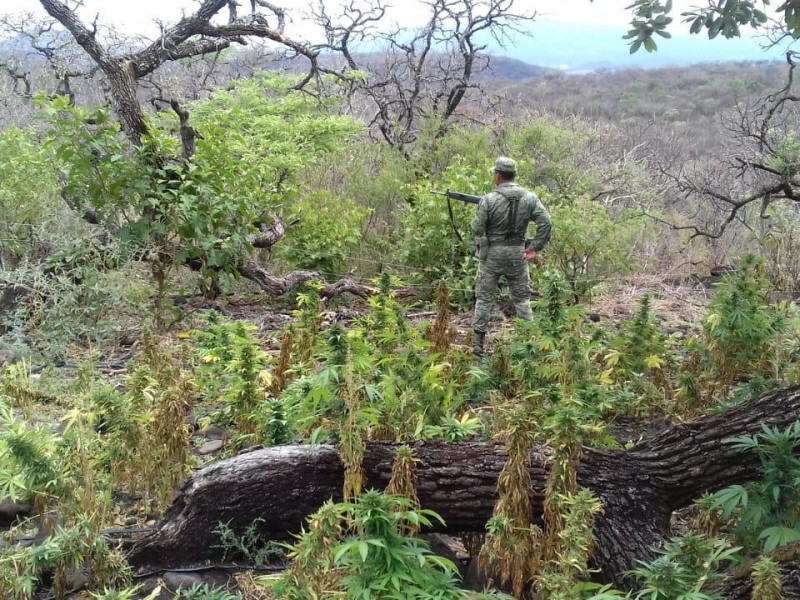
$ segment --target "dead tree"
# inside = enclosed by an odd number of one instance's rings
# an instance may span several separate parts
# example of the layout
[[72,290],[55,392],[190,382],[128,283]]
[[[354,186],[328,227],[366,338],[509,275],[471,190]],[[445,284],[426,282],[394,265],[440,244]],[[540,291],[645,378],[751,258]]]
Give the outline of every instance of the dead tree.
[[[421,3],[428,8],[427,19],[421,27],[411,33],[381,31],[376,26],[385,20],[388,5],[382,0],[372,0],[366,3],[351,0],[340,19],[331,15],[323,0],[318,0],[314,18],[325,31],[328,42],[323,47],[341,57],[340,73],[344,75],[360,72],[366,77],[348,76],[350,100],[355,110],[363,115],[372,133],[409,158],[411,148],[418,138],[421,125],[425,122],[436,124],[434,136],[443,134],[470,91],[482,92],[475,76],[489,67],[489,57],[483,54],[490,37],[503,46],[511,33],[526,34],[523,23],[532,21],[533,15],[514,12],[514,0],[427,0]],[[365,42],[370,42],[374,48],[371,52],[359,52]]]
[[800,133],[798,126],[798,104],[800,97],[794,90],[795,53],[789,52],[786,56],[789,67],[786,85],[781,89],[753,102],[739,105],[733,114],[724,119],[723,124],[729,135],[727,147],[720,157],[692,168],[682,167],[676,170],[662,168],[662,174],[672,185],[675,195],[689,211],[694,207],[693,223],[689,225],[668,224],[675,230],[685,230],[691,233],[691,238],[720,239],[732,225],[739,224],[749,228],[754,219],[769,220],[769,209],[773,204],[787,201],[800,207],[800,158],[794,141]]
[[[651,557],[653,547],[660,545],[670,536],[670,516],[703,494],[756,479],[760,463],[756,456],[733,451],[727,441],[735,436],[756,434],[764,424],[783,428],[800,418],[800,386],[776,392],[730,410],[672,427],[626,451],[584,450],[578,469],[578,485],[591,489],[603,502],[603,512],[596,521],[594,562],[604,579],[621,583],[624,571]],[[271,539],[282,539],[299,530],[305,518],[329,498],[340,498],[344,472],[335,447],[302,445],[255,450],[206,467],[187,480],[174,504],[166,511],[155,531],[137,542],[128,556],[134,565],[177,566],[216,557],[214,530],[221,521],[241,532],[257,519],[263,519],[262,533]],[[426,442],[416,444],[418,496],[423,507],[437,511],[446,520],[446,531],[457,533],[483,530],[495,504],[497,478],[506,458],[502,447],[480,443],[443,444]],[[363,464],[368,487],[385,488],[391,473],[394,445],[369,443]],[[532,500],[535,519],[541,517],[546,475],[546,448],[538,447],[531,454]]]
[[[98,69],[87,58],[82,50],[70,35],[58,30],[52,19],[36,17],[30,14],[16,16],[8,14],[0,16],[0,30],[13,38],[0,55],[0,70],[10,81],[12,93],[3,98],[4,110],[3,119],[19,125],[28,124],[32,119],[33,107],[31,101],[36,93],[43,93],[50,97],[61,95],[69,97],[74,104],[79,93],[91,101],[102,100],[102,94],[97,92],[97,81],[91,82]],[[96,91],[91,95],[86,92],[92,87]]]

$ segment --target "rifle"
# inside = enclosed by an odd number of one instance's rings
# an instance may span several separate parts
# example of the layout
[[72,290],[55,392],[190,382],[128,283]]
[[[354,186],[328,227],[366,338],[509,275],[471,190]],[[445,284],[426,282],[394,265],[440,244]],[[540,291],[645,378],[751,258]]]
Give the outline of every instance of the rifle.
[[449,190],[445,192],[431,191],[432,194],[444,196],[449,199],[453,199],[472,204],[479,204],[481,197],[469,194],[457,192],[453,192]]
[[478,205],[482,197],[464,193],[448,191],[444,192],[431,191],[432,194],[443,196],[447,198],[447,206],[450,220],[453,231],[459,242],[466,247],[471,247],[471,245],[466,243],[459,232],[455,220],[455,218],[450,200],[453,199],[466,203]]

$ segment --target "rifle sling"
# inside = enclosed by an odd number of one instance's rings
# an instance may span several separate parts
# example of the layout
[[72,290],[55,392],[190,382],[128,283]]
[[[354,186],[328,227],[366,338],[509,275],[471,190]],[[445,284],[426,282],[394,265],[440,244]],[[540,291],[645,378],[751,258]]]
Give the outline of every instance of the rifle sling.
[[460,233],[456,224],[454,213],[452,207],[451,198],[448,196],[446,196],[447,200],[447,204],[449,216],[452,228],[457,238],[462,245],[467,246],[466,242],[465,242]]

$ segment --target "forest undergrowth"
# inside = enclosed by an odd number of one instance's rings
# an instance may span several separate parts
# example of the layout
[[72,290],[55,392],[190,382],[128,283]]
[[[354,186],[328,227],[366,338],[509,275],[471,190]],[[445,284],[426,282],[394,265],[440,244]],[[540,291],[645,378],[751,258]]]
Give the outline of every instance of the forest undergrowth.
[[[228,318],[215,309],[194,313],[191,327],[143,333],[132,356],[115,373],[102,368],[99,354],[79,358],[76,370],[48,369],[34,373],[26,361],[3,367],[0,490],[15,500],[30,502],[32,515],[8,530],[0,556],[0,586],[6,599],[29,600],[46,591],[59,600],[80,586],[97,599],[159,597],[136,585],[110,530],[148,523],[174,499],[183,478],[209,458],[196,453],[210,427],[224,432],[218,459],[261,444],[336,443],[346,473],[341,502],[324,505],[293,544],[276,546],[251,533],[227,531],[220,523],[220,544],[249,564],[286,564],[282,576],[239,575],[226,590],[207,586],[181,590],[181,598],[499,598],[494,585],[516,596],[599,600],[625,594],[591,582],[592,522],[603,506],[590,491],[576,487],[576,468],[583,448],[633,448],[652,421],[677,422],[729,407],[770,390],[796,384],[800,375],[800,317],[796,305],[774,295],[760,262],[750,256],[715,286],[699,322],[675,328],[652,308],[670,298],[643,294],[627,318],[615,319],[574,303],[570,286],[561,272],[542,266],[533,323],[506,320],[492,337],[492,353],[482,362],[470,355],[469,333],[459,332],[448,287],[441,284],[432,310],[411,321],[387,274],[375,281],[378,291],[361,308],[326,306],[313,283],[297,295],[295,312],[285,326],[267,333],[253,322]],[[776,588],[771,552],[800,538],[794,479],[800,471],[793,449],[800,439],[798,426],[734,441],[743,452],[757,452],[763,461],[763,480],[699,499],[696,516],[652,562],[631,573],[640,587],[634,598],[715,598],[713,584],[724,568],[751,564],[759,590]],[[486,575],[484,596],[460,589],[459,566],[434,554],[418,534],[440,517],[419,505],[415,489],[415,442],[482,440],[504,445],[509,457],[498,481],[498,500],[484,535],[467,544]],[[365,445],[374,440],[397,443],[395,468],[386,493],[371,489],[361,473]],[[529,461],[534,443],[550,447],[543,523],[531,521]],[[767,590],[759,598],[780,598]]]

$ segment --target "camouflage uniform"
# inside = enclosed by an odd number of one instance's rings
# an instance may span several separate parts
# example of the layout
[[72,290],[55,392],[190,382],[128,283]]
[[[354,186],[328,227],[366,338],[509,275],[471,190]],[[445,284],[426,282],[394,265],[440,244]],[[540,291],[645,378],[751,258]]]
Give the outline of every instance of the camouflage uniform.
[[[479,271],[476,284],[476,302],[473,325],[476,336],[476,353],[482,353],[483,340],[488,329],[492,307],[496,296],[500,277],[504,276],[508,282],[517,317],[526,320],[533,319],[529,303],[531,290],[528,264],[523,257],[523,249],[541,250],[549,240],[551,231],[550,215],[535,194],[526,190],[513,182],[504,182],[481,199],[471,228],[479,244]],[[496,161],[494,170],[515,173],[516,169],[515,163],[509,159],[501,157]],[[532,220],[536,225],[536,236],[531,239],[526,237],[528,225]]]

